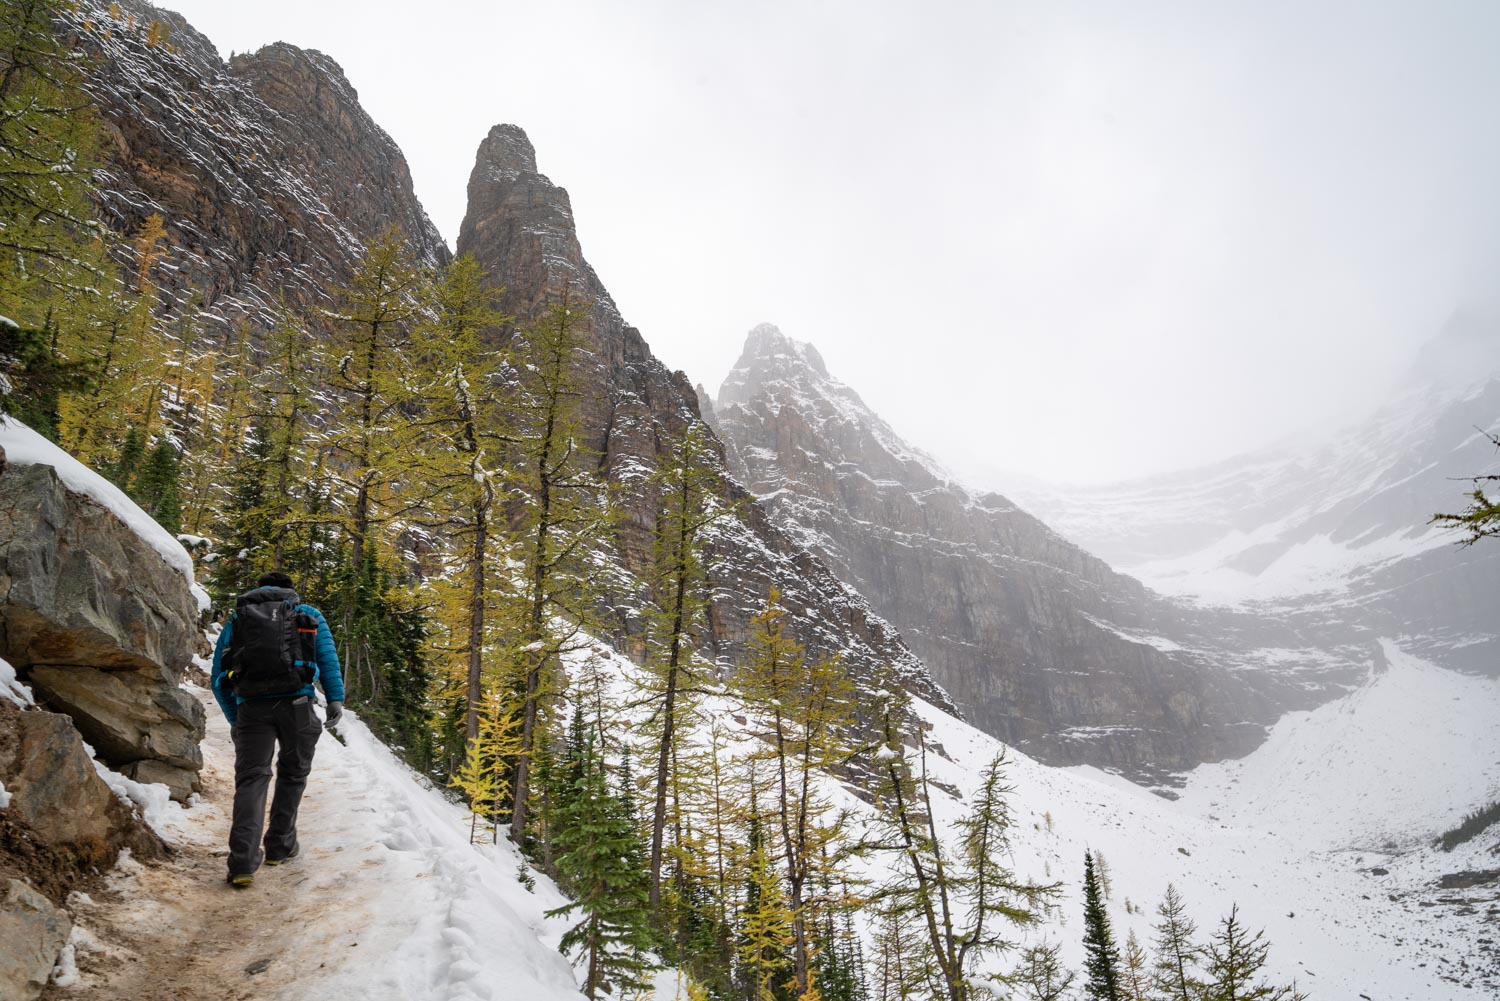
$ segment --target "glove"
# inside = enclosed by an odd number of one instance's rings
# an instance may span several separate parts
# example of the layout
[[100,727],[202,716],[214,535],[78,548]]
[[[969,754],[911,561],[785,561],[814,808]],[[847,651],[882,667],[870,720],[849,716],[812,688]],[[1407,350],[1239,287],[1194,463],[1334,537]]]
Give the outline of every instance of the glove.
[[325,729],[333,729],[341,722],[343,714],[343,703],[339,701],[328,701],[325,719]]

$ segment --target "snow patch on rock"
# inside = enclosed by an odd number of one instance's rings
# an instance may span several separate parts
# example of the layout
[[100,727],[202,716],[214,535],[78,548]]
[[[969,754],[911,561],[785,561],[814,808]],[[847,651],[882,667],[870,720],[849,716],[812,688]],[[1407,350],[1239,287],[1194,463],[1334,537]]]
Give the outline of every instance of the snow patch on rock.
[[69,490],[87,496],[112,512],[187,580],[200,609],[210,608],[209,596],[195,581],[192,559],[182,544],[148,515],[116,486],[25,425],[10,417],[0,417],[0,446],[8,462],[20,465],[50,465]]

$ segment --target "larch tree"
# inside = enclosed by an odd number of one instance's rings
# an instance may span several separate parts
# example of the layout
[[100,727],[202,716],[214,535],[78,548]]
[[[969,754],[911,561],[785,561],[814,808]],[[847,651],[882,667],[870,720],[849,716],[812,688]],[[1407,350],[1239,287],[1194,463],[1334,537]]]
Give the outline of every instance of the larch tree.
[[828,868],[840,861],[830,853],[844,835],[847,817],[834,813],[826,797],[816,788],[820,776],[846,764],[856,753],[849,736],[853,718],[852,685],[836,657],[810,659],[788,630],[790,614],[773,590],[764,610],[751,619],[747,654],[734,678],[739,694],[760,721],[753,731],[759,742],[749,755],[751,763],[771,772],[767,792],[775,846],[784,863],[792,927],[795,993],[799,998],[811,989],[815,954],[814,923],[828,902],[815,892],[819,875],[838,876]]
[[316,445],[327,454],[322,464],[339,489],[323,516],[339,526],[341,564],[330,587],[329,607],[337,621],[348,697],[385,738],[404,748],[413,762],[428,759],[432,747],[425,615],[412,588],[407,537],[410,512],[420,506],[424,485],[412,475],[413,417],[422,402],[413,395],[411,328],[430,306],[430,275],[415,262],[399,227],[390,227],[369,245],[348,286],[337,293],[337,305],[325,315],[335,321],[338,362],[331,366],[330,386],[337,394]]
[[[1463,545],[1472,545],[1485,538],[1500,536],[1500,495],[1493,492],[1500,479],[1500,474],[1486,474],[1472,477],[1472,490],[1468,497],[1469,505],[1459,513],[1434,515],[1431,520],[1435,524],[1459,530],[1464,534],[1461,540]],[[1480,431],[1496,449],[1500,451],[1500,434],[1493,431]]]
[[691,667],[696,633],[708,609],[707,575],[704,564],[704,531],[729,512],[717,499],[722,479],[711,433],[701,422],[687,425],[677,440],[669,443],[653,481],[661,492],[649,584],[654,606],[648,617],[647,664],[652,682],[655,772],[651,820],[650,903],[654,910],[660,903],[669,793],[677,783],[673,768],[684,734],[679,729],[701,682]]
[[898,899],[882,903],[875,913],[873,941],[876,957],[870,987],[872,1001],[926,1001],[944,996],[947,989],[943,976],[937,967],[923,918],[918,916],[907,900]]
[[1205,986],[1197,974],[1203,955],[1202,947],[1194,942],[1197,926],[1187,915],[1185,905],[1174,885],[1169,884],[1157,909],[1158,921],[1153,927],[1155,933],[1151,974],[1152,990],[1162,1001],[1200,1001]]
[[104,235],[88,200],[100,141],[99,124],[82,89],[80,70],[82,55],[59,38],[54,27],[66,0],[0,0],[0,299],[17,312],[17,323],[36,330],[59,288],[79,288],[96,282],[103,272],[104,259],[90,244]]
[[744,899],[740,909],[736,952],[741,981],[748,1001],[778,1001],[778,987],[795,985],[794,963],[787,951],[794,943],[794,912],[786,898],[780,862],[767,842],[756,795],[752,792],[751,810],[747,832],[747,850],[744,856]]
[[265,355],[256,381],[258,408],[253,415],[264,423],[267,436],[267,508],[271,564],[278,568],[287,565],[289,551],[298,546],[298,535],[307,536],[312,522],[331,520],[333,514],[311,512],[308,494],[313,466],[326,467],[313,453],[321,446],[315,441],[326,424],[326,411],[321,396],[328,377],[327,357],[318,337],[286,309],[281,310],[277,322],[265,335]]
[[136,270],[133,290],[112,279],[103,280],[107,290],[91,304],[92,319],[87,322],[93,332],[77,356],[86,360],[93,373],[87,392],[74,395],[60,405],[60,444],[81,461],[98,467],[115,457],[131,427],[138,429],[148,446],[157,435],[161,396],[170,354],[170,343],[156,313],[159,294],[151,276],[162,255],[163,230],[160,217],[153,215],[142,224],[132,244]]
[[1059,943],[1045,943],[1029,946],[1022,951],[1019,962],[1007,979],[1027,1001],[1064,1001],[1071,996],[1071,989],[1077,975],[1063,964]]
[[583,624],[590,616],[590,596],[595,589],[589,555],[600,545],[609,526],[610,509],[596,463],[586,462],[580,411],[582,392],[577,369],[583,349],[584,313],[565,295],[538,320],[513,337],[506,400],[512,416],[513,437],[507,486],[517,501],[508,512],[518,576],[518,641],[515,650],[522,728],[515,770],[510,837],[519,844],[527,844],[533,758],[543,738],[545,702],[556,690],[561,656],[576,644]]
[[484,339],[507,319],[494,307],[499,292],[489,284],[484,270],[471,255],[462,255],[442,270],[433,289],[433,311],[421,327],[423,350],[416,355],[423,409],[415,419],[417,430],[413,458],[425,487],[422,518],[436,539],[438,567],[428,582],[438,594],[434,648],[445,678],[461,688],[464,705],[464,740],[469,745],[479,736],[487,651],[498,651],[504,640],[496,622],[497,591],[510,592],[516,584],[503,573],[509,555],[502,546],[507,536],[496,528],[497,515],[503,515],[503,459],[511,442],[504,408],[499,403],[497,377],[504,359]]
[[350,564],[357,570],[365,566],[374,528],[384,523],[388,513],[380,508],[386,488],[403,472],[409,437],[405,408],[410,402],[405,379],[410,367],[410,329],[429,299],[429,275],[415,263],[400,227],[391,226],[369,245],[348,286],[339,292],[339,305],[328,314],[338,327],[337,350],[343,355],[334,369],[333,384],[345,397],[327,436],[348,495],[346,527],[351,543]]
[[885,893],[917,917],[945,1001],[968,1001],[987,986],[979,971],[981,960],[1012,947],[1005,930],[1034,923],[1059,887],[1021,879],[1000,861],[1009,851],[1012,822],[1006,797],[1012,791],[1004,782],[1004,755],[994,758],[983,773],[970,810],[956,825],[960,838],[957,851],[951,851],[940,838],[931,793],[924,733],[919,725],[912,739],[918,753],[915,766],[908,760],[903,724],[908,716],[907,697],[891,683],[882,710],[883,743],[874,754],[882,773],[880,809],[893,834],[891,846],[900,856],[900,879]]
[[1122,997],[1128,1001],[1154,1001],[1152,994],[1149,958],[1132,929],[1128,933],[1121,959],[1120,978]]
[[248,325],[241,322],[231,326],[222,347],[217,351],[213,368],[220,375],[214,379],[200,427],[197,447],[186,451],[183,456],[185,493],[187,504],[184,514],[184,526],[191,534],[202,535],[221,513],[228,499],[223,477],[246,437],[251,419],[253,357]]
[[1230,913],[1223,918],[1206,948],[1204,1001],[1304,1001],[1304,997],[1295,986],[1274,986],[1259,978],[1267,962],[1270,947],[1262,932],[1249,933],[1238,919],[1237,906],[1232,906]]
[[468,805],[471,817],[470,842],[475,843],[482,823],[493,839],[497,841],[501,810],[509,795],[509,772],[507,764],[518,743],[517,720],[506,691],[496,687],[481,695],[478,731],[469,742],[467,753],[449,782],[462,793]]

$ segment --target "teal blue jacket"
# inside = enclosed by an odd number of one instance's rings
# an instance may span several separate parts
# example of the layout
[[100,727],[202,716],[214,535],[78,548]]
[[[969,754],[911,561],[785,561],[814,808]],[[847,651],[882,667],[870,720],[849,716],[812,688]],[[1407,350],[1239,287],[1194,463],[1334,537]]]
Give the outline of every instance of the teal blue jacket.
[[[340,664],[330,628],[321,612],[311,605],[302,604],[296,609],[317,621],[315,652],[317,666],[316,681],[321,686],[328,701],[344,702],[344,691]],[[236,721],[239,704],[252,700],[237,696],[231,697],[221,688],[226,673],[222,660],[231,640],[234,620],[232,615],[222,628],[214,651],[211,679],[211,688],[225,716],[232,726]],[[270,699],[314,695],[314,687],[311,683],[299,690],[260,697]]]

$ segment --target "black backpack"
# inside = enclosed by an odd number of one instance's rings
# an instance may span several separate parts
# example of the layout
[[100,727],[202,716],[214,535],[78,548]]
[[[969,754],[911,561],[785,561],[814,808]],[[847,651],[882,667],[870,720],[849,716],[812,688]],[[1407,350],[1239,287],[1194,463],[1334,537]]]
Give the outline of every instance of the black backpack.
[[310,684],[315,676],[317,620],[298,610],[300,599],[296,592],[285,588],[261,587],[239,596],[232,621],[233,629],[224,662],[226,670],[222,688],[242,698],[250,698],[292,693]]

